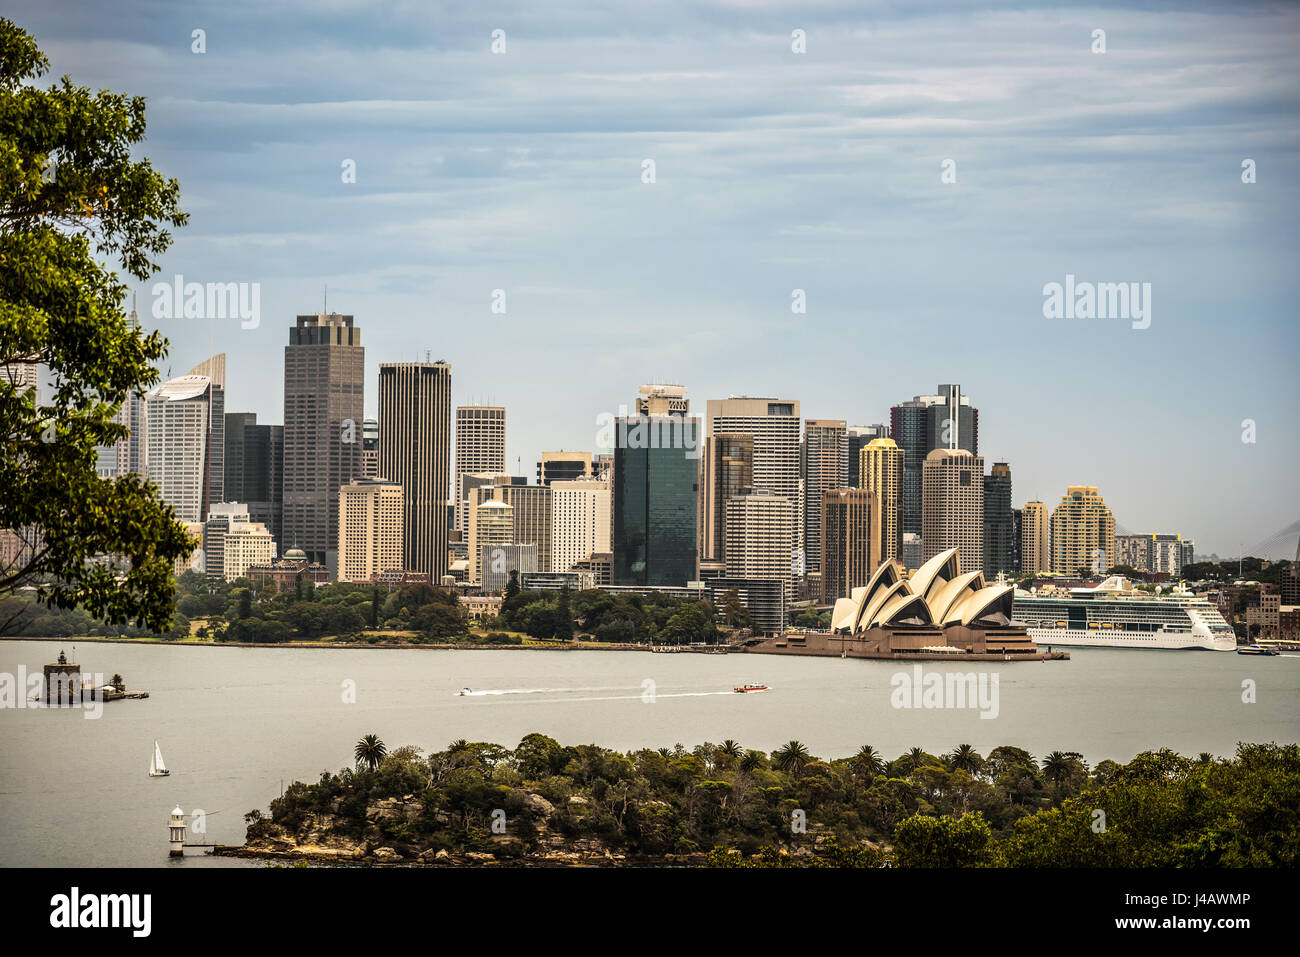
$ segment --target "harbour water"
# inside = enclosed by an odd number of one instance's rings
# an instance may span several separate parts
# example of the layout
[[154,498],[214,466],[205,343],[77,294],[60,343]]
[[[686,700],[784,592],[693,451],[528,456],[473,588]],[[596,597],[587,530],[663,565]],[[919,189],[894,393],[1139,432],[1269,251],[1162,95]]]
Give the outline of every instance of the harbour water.
[[[848,756],[867,743],[891,759],[915,745],[938,755],[966,742],[983,754],[1003,743],[1025,748],[1039,758],[1051,750],[1078,751],[1091,763],[1168,745],[1185,754],[1231,755],[1238,741],[1295,742],[1300,735],[1300,657],[1252,658],[1226,653],[1072,648],[1070,662],[925,662],[922,673],[972,672],[996,679],[995,707],[896,707],[895,675],[914,676],[913,664],[872,660],[594,651],[291,649],[82,643],[75,652],[84,673],[123,674],[129,688],[150,691],[149,699],[107,703],[96,721],[77,710],[0,709],[0,865],[137,866],[245,866],[245,862],[196,856],[168,860],[166,822],[172,806],[206,812],[208,842],[240,844],[247,810],[266,807],[284,784],[348,766],[356,739],[374,732],[391,748],[408,743],[435,751],[460,738],[514,747],[527,732],[543,732],[565,744],[594,743],[622,750],[735,739],[745,747],[769,751],[794,738],[823,759]],[[36,672],[74,642],[0,641],[0,673]],[[147,772],[155,738],[161,743],[171,776],[151,779]],[[735,695],[730,688],[747,681],[770,685],[768,693]],[[1243,702],[1244,682],[1253,682],[1255,703]]]

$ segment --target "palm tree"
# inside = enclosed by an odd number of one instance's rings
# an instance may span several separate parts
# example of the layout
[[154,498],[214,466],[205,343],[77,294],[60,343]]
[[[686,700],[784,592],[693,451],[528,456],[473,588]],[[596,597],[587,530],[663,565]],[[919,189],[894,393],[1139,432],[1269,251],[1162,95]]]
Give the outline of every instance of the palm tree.
[[926,762],[927,754],[919,747],[914,747],[908,750],[907,756],[911,762],[913,771],[923,766]]
[[772,753],[772,760],[778,768],[799,777],[805,767],[812,759],[806,747],[800,741],[792,740]]
[[1201,752],[1198,756],[1198,762],[1202,764],[1208,764],[1214,762],[1214,755],[1209,752]]
[[1067,754],[1057,751],[1053,751],[1043,759],[1042,765],[1045,777],[1054,784],[1059,786],[1071,773],[1073,769],[1073,763]]
[[983,763],[980,756],[970,744],[960,744],[952,753],[949,758],[951,767],[955,770],[962,770],[972,775],[976,773]]
[[870,745],[862,745],[852,760],[855,766],[869,781],[885,770],[886,765],[879,752]]
[[725,739],[719,747],[719,752],[725,754],[732,758],[736,758],[742,755],[744,752],[740,745],[732,739]]
[[469,744],[464,738],[453,741],[449,746],[448,751],[449,754],[469,750]]
[[762,753],[748,749],[741,758],[739,764],[740,770],[750,774],[762,765]]
[[358,767],[365,765],[368,770],[374,771],[382,761],[387,754],[387,749],[383,742],[375,734],[368,734],[359,740],[354,749],[355,760]]

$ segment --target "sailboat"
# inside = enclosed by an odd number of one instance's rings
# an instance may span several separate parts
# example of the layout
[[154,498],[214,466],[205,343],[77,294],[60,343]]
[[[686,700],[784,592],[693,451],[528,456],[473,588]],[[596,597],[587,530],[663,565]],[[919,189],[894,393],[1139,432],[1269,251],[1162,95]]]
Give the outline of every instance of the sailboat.
[[155,739],[155,744],[153,756],[150,763],[149,776],[154,777],[168,776],[170,772],[165,766],[158,742]]

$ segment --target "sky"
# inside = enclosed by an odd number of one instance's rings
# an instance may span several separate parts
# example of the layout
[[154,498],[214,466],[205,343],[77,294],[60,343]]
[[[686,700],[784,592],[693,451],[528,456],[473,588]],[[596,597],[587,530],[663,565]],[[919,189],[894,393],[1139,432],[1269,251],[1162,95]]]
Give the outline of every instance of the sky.
[[[1204,553],[1235,555],[1300,519],[1298,247],[1300,6],[1285,4],[1130,3],[1116,5],[708,2],[200,2],[47,0],[6,14],[38,38],[56,79],[147,96],[148,137],[138,152],[179,183],[190,216],[154,280],[259,284],[259,320],[154,318],[151,284],[139,286],[140,318],[172,342],[163,372],[179,376],[214,351],[228,354],[227,408],[282,422],[283,350],[296,315],[328,310],[355,315],[367,356],[366,414],[375,415],[379,363],[441,358],[452,365],[453,403],[505,405],[509,470],[532,476],[541,450],[593,448],[601,416],[631,405],[641,382],[680,382],[701,414],[707,399],[747,393],[800,400],[804,417],[887,423],[890,405],[959,382],[980,411],[980,454],[1011,464],[1015,501],[1058,502],[1068,485],[1096,485],[1125,531],[1184,534]],[[1076,283],[1139,283],[1147,318],[1048,318],[1045,286]]]

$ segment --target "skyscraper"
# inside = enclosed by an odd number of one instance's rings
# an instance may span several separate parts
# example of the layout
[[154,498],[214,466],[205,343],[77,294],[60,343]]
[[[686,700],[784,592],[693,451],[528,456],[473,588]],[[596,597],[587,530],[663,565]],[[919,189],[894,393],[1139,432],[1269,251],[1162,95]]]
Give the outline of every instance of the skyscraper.
[[364,349],[353,316],[335,314],[298,315],[285,346],[282,523],[282,547],[299,547],[307,556],[309,562],[324,564],[333,575],[337,569],[337,497],[339,488],[361,475],[364,408]]
[[438,585],[447,569],[448,534],[446,508],[448,500],[451,433],[451,368],[446,362],[424,363],[381,363],[379,371],[379,476],[402,486],[404,515],[404,569],[430,574],[431,583]]
[[728,499],[726,505],[726,521],[725,578],[733,579],[780,581],[787,606],[793,595],[793,564],[798,543],[797,536],[798,520],[794,503],[766,490],[746,489]]
[[229,501],[247,503],[251,522],[264,524],[277,542],[281,541],[283,470],[283,426],[277,425],[257,424],[255,413],[228,412],[225,416],[225,495]]
[[365,582],[384,572],[406,569],[404,550],[404,494],[401,486],[383,479],[359,478],[340,488],[338,500],[339,518],[338,581]]
[[467,520],[469,524],[468,537],[471,582],[481,583],[483,579],[483,558],[486,546],[510,544],[514,542],[514,527],[513,508],[506,502],[495,500],[471,501]]
[[802,450],[803,506],[803,535],[804,569],[809,572],[819,571],[821,559],[821,498],[826,489],[849,487],[848,438],[845,420],[820,420],[810,419],[805,421]]
[[726,503],[744,489],[753,487],[753,458],[754,436],[748,433],[721,433],[709,436],[706,445],[704,474],[711,480],[706,488],[704,515],[709,516],[712,526],[704,529],[704,557],[713,560],[725,561],[725,525]]
[[640,386],[636,404],[636,412],[637,416],[658,415],[686,415],[689,411],[689,400],[686,396],[686,388],[680,385],[661,383],[653,383]]
[[874,492],[881,539],[874,553],[879,561],[902,558],[902,502],[904,471],[904,452],[891,438],[877,438],[870,441],[860,452],[859,473],[861,488]]
[[588,559],[591,555],[610,552],[612,527],[611,492],[608,482],[589,479],[551,482],[552,500],[551,571],[561,573],[570,571],[575,563]]
[[213,356],[191,369],[187,375],[207,376],[211,381],[208,450],[208,473],[205,494],[205,511],[210,505],[228,500],[224,489],[225,469],[224,465],[225,443],[225,399],[226,355],[222,353]]
[[[133,390],[127,395],[115,416],[115,422],[127,427],[129,434],[111,446],[97,447],[97,475],[106,478],[115,478],[129,474],[146,475],[146,469],[144,457],[145,437],[145,427],[143,419],[143,398]],[[36,388],[38,367],[36,363],[22,363],[12,368],[8,374],[0,369],[0,375],[11,377],[17,386]],[[130,329],[134,332],[139,330],[140,323],[133,296],[132,310],[127,319]]]
[[965,450],[938,449],[929,453],[923,461],[922,488],[923,527],[922,532],[923,559],[927,560],[950,548],[958,548],[962,574],[983,570],[983,458]]
[[1042,501],[1028,501],[1022,509],[1021,534],[1021,572],[1026,575],[1037,575],[1051,572],[1051,553],[1049,545],[1049,522],[1047,508]]
[[[978,456],[978,410],[972,407],[968,396],[962,393],[960,385],[940,384],[935,395],[920,395],[891,409],[891,436],[904,452],[903,532],[922,534],[921,482],[923,461],[929,452],[942,448],[964,449]],[[969,559],[963,554],[963,563]]]
[[849,475],[847,488],[865,488],[860,478],[860,452],[875,438],[890,438],[890,430],[888,425],[879,424],[865,426],[859,425],[849,426],[847,430],[848,444],[848,464]]
[[615,585],[683,585],[695,577],[697,566],[696,532],[700,425],[696,419],[677,414],[662,416],[621,417],[615,420],[613,508],[613,561],[611,577]]
[[362,448],[363,476],[369,478],[378,477],[379,445],[379,428],[377,419],[367,418],[363,422],[363,439]]
[[158,486],[164,500],[175,508],[178,521],[201,524],[206,519],[212,382],[207,376],[187,375],[173,379],[146,394],[144,406],[145,434],[145,458],[147,477]]
[[592,452],[575,452],[554,451],[541,453],[541,460],[537,465],[537,485],[549,485],[556,481],[571,481],[592,477]]
[[461,483],[461,476],[467,473],[497,474],[506,472],[505,452],[506,412],[503,407],[476,406],[456,407],[455,462],[453,481],[457,508],[456,528],[464,532],[464,503],[465,493]]
[[1083,574],[1104,574],[1115,562],[1115,521],[1095,486],[1070,486],[1051,516],[1050,526],[1051,538],[1052,571],[1057,574],[1071,577]]
[[827,490],[822,497],[821,523],[821,602],[832,603],[837,599],[850,596],[852,589],[867,584],[876,568],[884,558],[880,550],[882,539],[882,514],[875,492],[868,489],[842,488]]
[[[757,490],[766,490],[786,499],[799,510],[801,478],[801,422],[799,401],[784,399],[735,396],[721,400],[709,400],[706,405],[707,429],[710,436],[725,434],[745,434],[753,436],[752,467],[752,487]],[[725,507],[725,501],[715,492],[720,477],[715,473],[706,477],[711,490],[705,493],[706,527],[711,532],[719,526],[717,510]],[[711,557],[718,558],[718,542],[715,538],[707,544]],[[802,546],[802,535],[797,541]]]
[[1016,571],[1013,556],[1016,550],[1012,504],[1012,480],[1009,465],[1004,462],[994,463],[989,474],[983,476],[984,540],[984,574],[987,581],[994,582],[999,573],[1011,574]]

